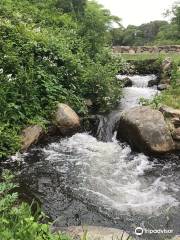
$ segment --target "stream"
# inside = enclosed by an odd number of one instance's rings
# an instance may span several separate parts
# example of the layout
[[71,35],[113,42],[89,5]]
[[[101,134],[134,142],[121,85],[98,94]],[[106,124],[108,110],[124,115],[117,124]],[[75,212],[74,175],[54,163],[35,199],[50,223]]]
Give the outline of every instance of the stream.
[[[128,144],[116,141],[116,134],[114,127],[117,123],[121,114],[122,110],[138,105],[140,97],[151,98],[157,93],[157,87],[148,88],[148,81],[154,79],[155,75],[149,75],[145,76],[130,76],[134,86],[124,88],[123,92],[124,96],[116,109],[107,116],[102,117],[98,128],[97,139],[86,132],[82,133],[78,133],[71,137],[67,138],[57,138],[53,139],[47,144],[34,147],[29,152],[15,158],[24,162],[19,173],[20,181],[23,188],[39,199],[42,204],[43,211],[55,221],[54,225],[57,227],[64,227],[73,225],[98,225],[118,228],[126,231],[133,235],[135,228],[140,227],[150,229],[173,229],[173,235],[180,234],[180,191],[179,187],[180,179],[179,155],[170,154],[158,158],[154,157],[149,157],[141,153],[137,153],[132,151]],[[164,239],[164,234],[147,234],[135,239]],[[125,76],[118,76],[119,80]]]

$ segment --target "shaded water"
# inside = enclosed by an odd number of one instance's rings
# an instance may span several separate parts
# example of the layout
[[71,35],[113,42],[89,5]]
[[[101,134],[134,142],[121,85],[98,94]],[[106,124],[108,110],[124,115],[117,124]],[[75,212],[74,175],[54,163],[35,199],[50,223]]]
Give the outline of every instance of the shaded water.
[[[179,187],[180,179],[179,156],[168,155],[161,158],[150,158],[141,153],[132,152],[131,148],[126,144],[117,141],[113,132],[113,126],[119,119],[122,109],[126,109],[139,104],[139,97],[144,96],[150,98],[158,92],[154,89],[147,89],[147,82],[154,76],[141,77],[143,81],[141,86],[138,76],[134,82],[133,88],[124,88],[124,98],[117,109],[105,117],[99,133],[99,139],[103,136],[108,134],[111,137],[105,142],[99,141],[87,133],[79,133],[69,138],[53,140],[48,146],[37,147],[33,149],[28,153],[21,156],[25,161],[23,169],[20,174],[21,181],[24,186],[41,200],[44,211],[51,216],[53,220],[57,219],[55,225],[60,226],[80,225],[89,224],[117,227],[133,233],[136,227],[145,227],[151,229],[173,229],[174,233],[179,233],[180,227],[180,223],[179,219],[180,213],[179,205],[180,199],[180,194]],[[152,236],[150,234],[139,239],[164,239],[164,235]]]

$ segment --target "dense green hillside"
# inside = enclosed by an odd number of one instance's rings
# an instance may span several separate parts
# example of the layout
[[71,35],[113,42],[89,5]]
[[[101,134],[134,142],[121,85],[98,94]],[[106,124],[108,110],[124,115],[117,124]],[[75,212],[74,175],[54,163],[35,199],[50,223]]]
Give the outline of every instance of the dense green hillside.
[[51,114],[57,101],[67,103],[80,114],[86,114],[87,110],[84,99],[91,99],[95,110],[105,111],[117,101],[120,91],[115,75],[117,68],[116,60],[111,56],[107,47],[108,38],[108,34],[113,18],[110,13],[95,2],[78,1],[74,0],[49,0],[45,1],[41,0],[2,0],[0,3],[0,84],[1,82],[0,95],[0,157],[6,156],[12,153],[19,148],[18,134],[23,126],[32,123],[46,124],[51,118]]

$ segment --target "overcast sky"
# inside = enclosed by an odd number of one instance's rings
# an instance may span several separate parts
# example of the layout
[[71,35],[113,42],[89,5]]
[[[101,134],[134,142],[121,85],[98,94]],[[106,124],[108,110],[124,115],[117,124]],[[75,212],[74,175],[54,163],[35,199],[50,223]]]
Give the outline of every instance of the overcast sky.
[[113,15],[116,15],[122,18],[122,24],[125,26],[130,25],[128,24],[138,25],[149,22],[153,20],[159,20],[164,19],[163,14],[164,11],[170,7],[176,1],[174,0],[97,0],[97,3],[98,2],[105,6],[105,8],[109,9]]

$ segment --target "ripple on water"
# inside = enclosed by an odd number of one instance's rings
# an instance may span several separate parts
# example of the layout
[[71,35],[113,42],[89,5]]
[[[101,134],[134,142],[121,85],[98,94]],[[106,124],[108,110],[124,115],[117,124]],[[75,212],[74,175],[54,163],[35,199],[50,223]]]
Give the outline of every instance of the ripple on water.
[[[98,141],[93,137],[85,133],[81,134],[77,134],[70,138],[51,144],[42,150],[45,155],[45,161],[56,163],[56,170],[60,173],[67,173],[67,177],[73,182],[68,183],[70,188],[76,192],[76,194],[84,195],[91,199],[96,199],[96,203],[122,212],[127,212],[144,214],[148,215],[153,214],[160,215],[165,208],[176,207],[179,203],[176,197],[176,193],[179,187],[174,184],[169,184],[169,176],[164,176],[159,173],[158,176],[153,176],[156,166],[153,162],[149,161],[148,157],[141,153],[132,155],[130,147],[128,145],[124,145],[115,141],[106,143]],[[75,177],[77,181],[79,185],[74,185],[73,181]],[[57,163],[61,163],[59,168]]]

